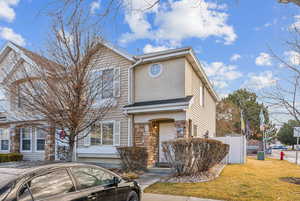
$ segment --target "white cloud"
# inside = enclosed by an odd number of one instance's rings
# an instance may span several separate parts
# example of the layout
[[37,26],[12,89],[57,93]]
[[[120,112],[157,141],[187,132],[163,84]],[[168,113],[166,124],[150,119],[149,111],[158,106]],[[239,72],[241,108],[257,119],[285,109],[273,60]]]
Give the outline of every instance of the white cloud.
[[262,52],[258,57],[257,56],[255,61],[256,65],[261,66],[271,66],[272,64],[272,57],[267,53]]
[[4,40],[8,40],[13,42],[21,46],[25,46],[26,44],[25,40],[21,35],[14,32],[13,29],[6,27],[0,27],[0,38]]
[[295,15],[294,18],[295,22],[292,24],[291,24],[289,28],[292,29],[296,29],[294,28],[299,29],[300,29],[300,15]]
[[232,65],[227,65],[221,62],[211,62],[213,63],[203,65],[205,66],[204,69],[207,75],[211,80],[213,84],[217,89],[221,89],[225,88],[229,86],[229,81],[232,81],[237,79],[241,77],[242,75],[242,73],[236,70],[237,68],[236,66]]
[[248,75],[249,79],[248,80],[244,82],[243,86],[247,88],[256,89],[262,89],[268,87],[274,86],[278,80],[278,78],[274,76],[272,72],[270,71],[265,71],[258,74],[256,74],[252,73]]
[[241,59],[241,55],[239,54],[233,54],[230,59],[230,61],[236,61],[240,59]]
[[285,56],[288,63],[292,65],[299,65],[300,63],[300,54],[298,52],[294,51],[286,51],[284,52],[284,56]]
[[90,12],[93,16],[96,12],[100,7],[100,1],[98,0],[94,1],[90,4]]
[[[237,36],[234,31],[233,27],[227,24],[228,15],[226,11],[226,6],[204,1],[199,2],[198,0],[188,0],[170,1],[167,3],[160,4],[151,9],[141,12],[145,7],[149,7],[149,3],[144,2],[156,2],[156,0],[142,1],[134,0],[127,9],[125,16],[125,21],[129,25],[131,32],[123,34],[123,35],[120,41],[124,43],[139,39],[149,39],[157,41],[163,40],[174,46],[180,45],[182,40],[193,37],[203,39],[213,36],[223,39],[224,44],[231,44],[236,40]],[[149,21],[149,14],[153,20],[153,26]]]
[[154,52],[161,51],[169,49],[172,49],[168,47],[163,45],[164,46],[153,46],[150,44],[146,44],[144,48],[143,47],[143,52],[146,53],[150,53]]
[[13,8],[12,7],[17,5],[19,2],[19,0],[0,0],[0,19],[3,19],[9,22],[12,22],[15,18],[16,14]]

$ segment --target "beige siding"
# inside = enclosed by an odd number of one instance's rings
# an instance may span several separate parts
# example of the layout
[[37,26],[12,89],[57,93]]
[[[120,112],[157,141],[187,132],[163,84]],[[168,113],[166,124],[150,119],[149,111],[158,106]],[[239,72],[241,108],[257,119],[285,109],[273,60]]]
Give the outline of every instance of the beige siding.
[[187,111],[187,119],[191,119],[193,124],[197,125],[197,133],[199,137],[203,136],[207,130],[210,136],[214,136],[216,131],[216,102],[208,91],[206,87],[204,87],[204,106],[200,106],[200,86],[203,86],[203,83],[192,68],[192,66],[186,60],[185,69],[186,69],[185,74],[185,87],[186,95],[193,95],[194,97],[192,103],[190,107]]
[[[117,103],[117,105],[111,108],[111,110],[105,115],[104,120],[108,120],[106,121],[112,120],[116,120],[120,121],[121,125],[120,136],[120,142],[121,146],[127,146],[128,144],[128,119],[123,113],[123,107],[128,104],[128,70],[131,65],[131,62],[107,48],[103,47],[98,53],[98,54],[95,60],[96,64],[97,64],[99,69],[114,67],[120,67],[120,84],[121,86],[120,91],[121,89],[120,97],[116,97]],[[79,141],[79,147],[83,147],[83,139],[80,143]]]
[[136,67],[134,71],[135,81],[135,85],[134,83],[135,88],[134,93],[135,99],[134,97],[135,102],[154,100],[158,100],[178,98],[184,97],[184,72],[185,58],[179,58],[166,61],[160,62],[163,67],[162,72],[160,76],[154,78],[149,75],[149,68],[150,64],[146,64]]

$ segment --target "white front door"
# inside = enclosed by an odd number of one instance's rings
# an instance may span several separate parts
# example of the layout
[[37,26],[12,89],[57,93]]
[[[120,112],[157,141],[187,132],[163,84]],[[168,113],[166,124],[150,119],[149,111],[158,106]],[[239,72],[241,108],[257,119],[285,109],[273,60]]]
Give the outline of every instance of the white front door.
[[172,123],[160,123],[159,126],[159,162],[167,162],[164,156],[164,152],[162,150],[162,142],[170,140],[175,139],[176,133],[174,122],[170,122]]

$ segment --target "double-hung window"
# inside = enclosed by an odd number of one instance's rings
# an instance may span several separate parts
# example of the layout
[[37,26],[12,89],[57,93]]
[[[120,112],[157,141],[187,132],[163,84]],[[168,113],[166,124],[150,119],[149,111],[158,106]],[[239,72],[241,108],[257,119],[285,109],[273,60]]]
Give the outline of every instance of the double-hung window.
[[102,99],[111,98],[114,96],[114,69],[106,69],[102,71],[102,78],[101,76],[102,84],[102,92],[101,97]]
[[91,134],[91,145],[113,145],[114,126],[114,123],[112,122],[102,122],[104,123],[96,124],[92,127]]
[[8,129],[2,128],[0,128],[0,150],[3,151],[9,151],[9,134]]
[[44,151],[45,149],[45,140],[46,134],[45,130],[44,130],[41,128],[36,128],[36,151]]
[[20,128],[21,142],[21,151],[31,151],[32,141],[31,136],[32,138],[31,132],[31,128],[29,127],[22,127],[24,128]]
[[111,68],[95,70],[92,75],[91,78],[91,94],[95,96],[96,103],[101,103],[102,100],[108,99],[121,96],[120,95],[120,68],[118,67],[114,67],[116,68]]

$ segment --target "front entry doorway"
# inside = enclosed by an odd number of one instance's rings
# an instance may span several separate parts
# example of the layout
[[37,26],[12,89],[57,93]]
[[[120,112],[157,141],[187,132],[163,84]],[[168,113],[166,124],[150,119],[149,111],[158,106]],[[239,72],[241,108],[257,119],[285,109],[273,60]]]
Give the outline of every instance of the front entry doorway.
[[174,122],[163,122],[159,123],[159,161],[160,163],[164,163],[167,162],[165,158],[164,153],[162,149],[162,142],[170,140],[175,139],[176,133]]

